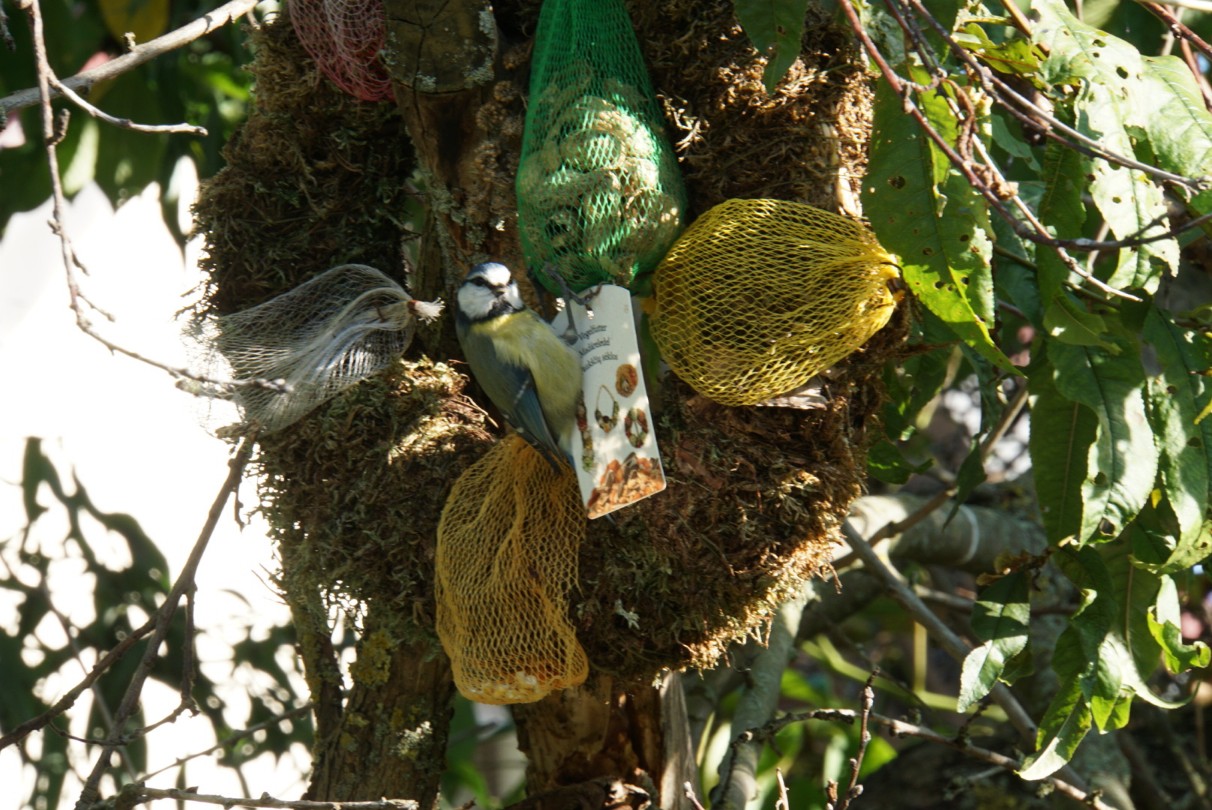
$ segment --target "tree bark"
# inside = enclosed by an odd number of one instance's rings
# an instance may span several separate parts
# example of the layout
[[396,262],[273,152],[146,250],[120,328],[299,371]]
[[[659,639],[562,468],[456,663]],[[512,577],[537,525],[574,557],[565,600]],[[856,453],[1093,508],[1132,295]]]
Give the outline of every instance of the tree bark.
[[314,775],[305,798],[320,800],[375,800],[383,797],[416,799],[421,808],[437,807],[441,775],[445,767],[445,752],[454,690],[447,656],[427,641],[410,644],[395,644],[385,633],[368,631],[359,646],[359,660],[350,668],[354,681],[339,721],[325,739],[317,740]]
[[670,673],[657,685],[623,685],[606,675],[593,676],[586,685],[552,694],[538,703],[513,706],[519,745],[528,758],[527,782],[530,792],[541,792],[602,778],[623,777],[632,787],[647,790],[659,807],[675,810],[692,807],[682,788],[686,782],[696,783],[695,766],[680,676]]

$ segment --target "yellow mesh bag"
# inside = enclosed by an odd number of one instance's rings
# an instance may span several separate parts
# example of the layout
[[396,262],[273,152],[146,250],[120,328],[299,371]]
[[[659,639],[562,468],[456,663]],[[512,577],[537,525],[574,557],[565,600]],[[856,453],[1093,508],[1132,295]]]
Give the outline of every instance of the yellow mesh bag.
[[557,474],[547,460],[516,434],[503,439],[459,478],[449,495],[439,523],[436,556],[437,632],[452,663],[454,682],[464,697],[483,703],[505,704],[535,702],[553,691],[584,683],[589,663],[568,618],[568,595],[576,580],[579,548],[587,527],[575,474],[566,466]]
[[678,240],[655,271],[652,332],[662,356],[675,373],[702,394],[724,405],[753,405],[790,391],[851,353],[887,323],[896,305],[887,283],[898,275],[894,259],[882,249],[871,232],[857,221],[800,203],[775,200],[729,200],[704,213]]

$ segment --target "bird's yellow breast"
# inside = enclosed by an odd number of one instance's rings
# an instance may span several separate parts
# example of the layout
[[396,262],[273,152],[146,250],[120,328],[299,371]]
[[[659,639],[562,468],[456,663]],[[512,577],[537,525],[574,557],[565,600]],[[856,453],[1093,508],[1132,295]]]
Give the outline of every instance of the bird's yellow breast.
[[503,362],[528,368],[533,376],[545,411],[554,407],[562,416],[575,410],[576,399],[581,387],[581,371],[579,358],[575,351],[561,340],[548,324],[531,311],[524,311],[512,316],[491,319],[483,325],[492,336],[494,348]]

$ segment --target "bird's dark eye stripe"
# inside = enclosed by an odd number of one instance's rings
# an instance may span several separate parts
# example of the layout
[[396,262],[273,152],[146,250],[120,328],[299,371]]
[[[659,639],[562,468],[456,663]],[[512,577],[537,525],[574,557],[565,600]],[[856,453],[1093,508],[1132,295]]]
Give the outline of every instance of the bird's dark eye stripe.
[[487,279],[481,276],[476,277],[471,279],[471,283],[483,287],[490,287],[492,286]]

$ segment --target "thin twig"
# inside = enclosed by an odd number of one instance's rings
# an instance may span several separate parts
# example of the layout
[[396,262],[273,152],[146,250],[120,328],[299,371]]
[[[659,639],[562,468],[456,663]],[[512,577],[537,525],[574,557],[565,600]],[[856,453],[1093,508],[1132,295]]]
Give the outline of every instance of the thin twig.
[[1142,2],[1141,5],[1147,10],[1157,16],[1165,22],[1176,36],[1188,42],[1202,53],[1207,59],[1212,59],[1212,46],[1201,37],[1193,31],[1172,12],[1160,3],[1154,2]]
[[1000,0],[1001,5],[1006,12],[1012,24],[1020,33],[1029,38],[1032,36],[1031,25],[1013,0]]
[[45,727],[55,719],[68,711],[83,692],[88,689],[107,671],[122,658],[129,649],[152,632],[155,627],[156,617],[152,617],[147,623],[132,632],[99,660],[94,665],[87,675],[52,706],[41,714],[22,723],[0,739],[0,751],[10,745],[18,743],[31,733]]
[[[65,225],[66,202],[57,155],[57,144],[60,139],[55,127],[51,85],[54,75],[47,56],[41,12],[37,0],[21,0],[29,14],[42,114],[42,130],[52,191],[52,212],[51,229],[59,238],[70,302],[79,329],[111,351],[131,358],[167,372],[175,378],[206,386],[231,387],[231,381],[216,380],[153,359],[109,341],[95,329],[84,313],[84,304],[89,303],[80,290],[75,270],[87,273],[72,244]],[[251,4],[252,0],[239,0]],[[0,106],[0,118],[4,112]]]
[[155,627],[139,666],[132,677],[115,716],[115,727],[104,741],[100,743],[103,747],[75,805],[76,810],[86,810],[98,800],[98,786],[101,778],[109,767],[111,755],[122,743],[121,725],[137,711],[143,686],[159,654],[160,647],[168,633],[172,619],[185,592],[192,588],[198,565],[230,497],[242,480],[244,469],[250,459],[256,435],[244,439],[230,462],[229,473],[211,507],[204,525],[181,572],[157,613]]
[[[932,611],[922,601],[905,582],[903,576],[889,563],[879,556],[849,523],[843,523],[843,532],[855,553],[869,571],[881,577],[895,600],[900,603],[955,660],[962,662],[972,649]],[[998,684],[991,694],[1025,742],[1033,746],[1035,742],[1036,724],[1005,686]]]
[[[850,778],[846,792],[840,796],[835,804],[826,810],[847,810],[851,802],[862,794],[862,786],[858,783],[859,775],[864,757],[871,738],[869,727],[869,722],[874,703],[874,693],[873,684],[879,670],[873,670],[862,692],[862,701],[859,721],[860,729],[859,745],[855,756],[849,760]],[[836,783],[830,782],[831,786],[836,790]]]
[[925,601],[934,603],[950,609],[965,613],[971,613],[975,605],[974,601],[948,592],[926,587],[922,585],[914,584],[913,591]]
[[[946,746],[976,760],[985,762],[1016,774],[1022,765],[1020,761],[1002,754],[970,744],[967,740],[949,738],[921,725],[889,717],[870,711],[866,716],[871,721],[891,732],[895,736],[910,736]],[[852,725],[863,720],[863,713],[848,709],[834,709],[830,708],[787,713],[771,721],[761,728],[752,730],[754,736],[761,739],[771,739],[781,730],[789,725],[810,721],[827,721]],[[1096,795],[1089,793],[1082,787],[1059,777],[1046,777],[1040,782],[1050,786],[1061,794],[1096,810],[1114,810]]]
[[161,799],[220,805],[226,808],[236,807],[255,808],[279,808],[285,810],[419,810],[418,801],[407,799],[386,799],[363,801],[278,800],[264,793],[260,798],[236,797],[202,794],[187,790],[150,788],[142,785],[127,785],[122,789],[118,801],[120,807],[124,801],[129,806]]
[[[842,527],[843,533],[855,553],[870,572],[882,578],[894,599],[901,604],[956,661],[961,662],[966,658],[971,648],[956,634],[914,593],[898,570],[878,555],[847,521]],[[1008,719],[1018,732],[1026,745],[1034,747],[1037,729],[1033,720],[1006,686],[999,683],[990,691],[990,696],[1005,712]],[[1067,764],[1059,773],[1073,785],[1085,789],[1084,781]]]
[[775,805],[775,810],[791,810],[789,799],[788,791],[781,768],[776,767],[775,771],[778,791],[778,798]]
[[1207,0],[1156,0],[1155,5],[1164,5],[1206,13],[1212,13],[1212,3]]
[[110,115],[89,102],[65,84],[57,76],[51,75],[50,80],[51,88],[77,105],[91,116],[115,127],[148,134],[167,133],[192,134],[206,137],[207,131],[204,127],[188,124],[171,124],[157,125],[143,124],[124,118],[120,118]]
[[[78,642],[78,632],[66,615],[61,612],[55,604],[49,586],[44,578],[39,584],[39,590],[50,612],[56,617],[72,651],[85,676],[87,676],[90,668],[84,663],[82,650]],[[112,730],[115,726],[112,713],[101,689],[94,682],[93,689],[94,705],[105,722],[107,730]],[[133,779],[135,775],[133,766],[125,752],[122,752],[123,763]],[[49,726],[62,736],[70,736],[58,729],[52,722]]]
[[[260,0],[232,0],[178,29],[136,46],[126,53],[92,69],[62,80],[64,86],[78,92],[87,93],[95,84],[118,76],[174,50],[182,47],[227,25],[252,11]],[[0,123],[11,112],[38,104],[42,95],[39,88],[20,90],[0,99]],[[57,89],[50,98],[59,96]]]
[[[904,108],[926,135],[984,198],[991,209],[1004,219],[1021,238],[1055,249],[1066,266],[1090,285],[1106,294],[1128,300],[1140,300],[1137,296],[1112,287],[1091,274],[1067,254],[1066,249],[1083,250],[1104,250],[1126,247],[1169,238],[1193,225],[1189,223],[1160,235],[1139,236],[1113,242],[1096,243],[1086,239],[1058,239],[1050,234],[1014,193],[1010,198],[1023,213],[1028,225],[1014,216],[1004,203],[1001,194],[978,173],[976,164],[959,152],[933,127],[912,99],[912,92],[925,89],[901,79],[892,69],[865,31],[855,10],[848,4],[842,4],[853,31],[892,89],[902,100]],[[1081,146],[1066,142],[1069,146],[1115,163],[1145,171],[1161,180],[1195,188],[1203,186],[1207,180],[1192,180],[1102,149],[1076,130],[1066,133],[1089,144]],[[1023,118],[1028,117],[1008,103],[1003,93],[1008,97],[1014,92],[1002,83],[992,95],[1012,113]],[[886,0],[886,5],[910,38],[914,38],[914,29],[891,0]],[[965,52],[960,57],[973,64],[983,83],[999,81]],[[1064,125],[1016,94],[1012,97],[1042,115],[1047,123],[1054,123],[1061,129]],[[908,0],[936,27],[937,23],[916,0]],[[952,48],[958,48],[945,30],[942,34]],[[980,164],[980,171],[990,170],[990,165]],[[1051,127],[1046,126],[1040,129],[1049,135]],[[1038,120],[1031,120],[1031,126],[1039,127]]]
[[883,78],[902,101],[903,108],[914,120],[925,134],[961,173],[972,187],[980,193],[992,210],[1002,217],[1021,238],[1056,249],[1059,257],[1069,268],[1093,286],[1109,295],[1139,302],[1139,297],[1114,288],[1088,273],[1067,254],[1062,246],[1037,222],[1032,222],[1034,229],[1025,226],[1007,208],[997,193],[977,173],[971,161],[966,160],[932,125],[911,98],[911,92],[921,88],[901,80],[884,58],[866,32],[855,10],[847,3],[842,3],[843,8],[854,32],[872,59],[880,68]]
[[232,745],[242,739],[274,725],[306,715],[311,709],[313,704],[309,702],[284,713],[235,732],[206,749],[192,753],[178,759],[172,763],[143,776],[140,781],[145,781],[167,771],[181,766],[192,760],[203,757]]
[[[777,709],[781,679],[793,650],[796,635],[808,597],[808,589],[782,604],[773,619],[766,648],[754,658],[747,674],[748,687],[742,692],[732,719],[734,730],[758,727],[769,721]],[[736,734],[719,766],[720,781],[712,792],[713,808],[744,808],[749,798],[756,790],[760,750],[752,743],[752,739],[742,731]]]

